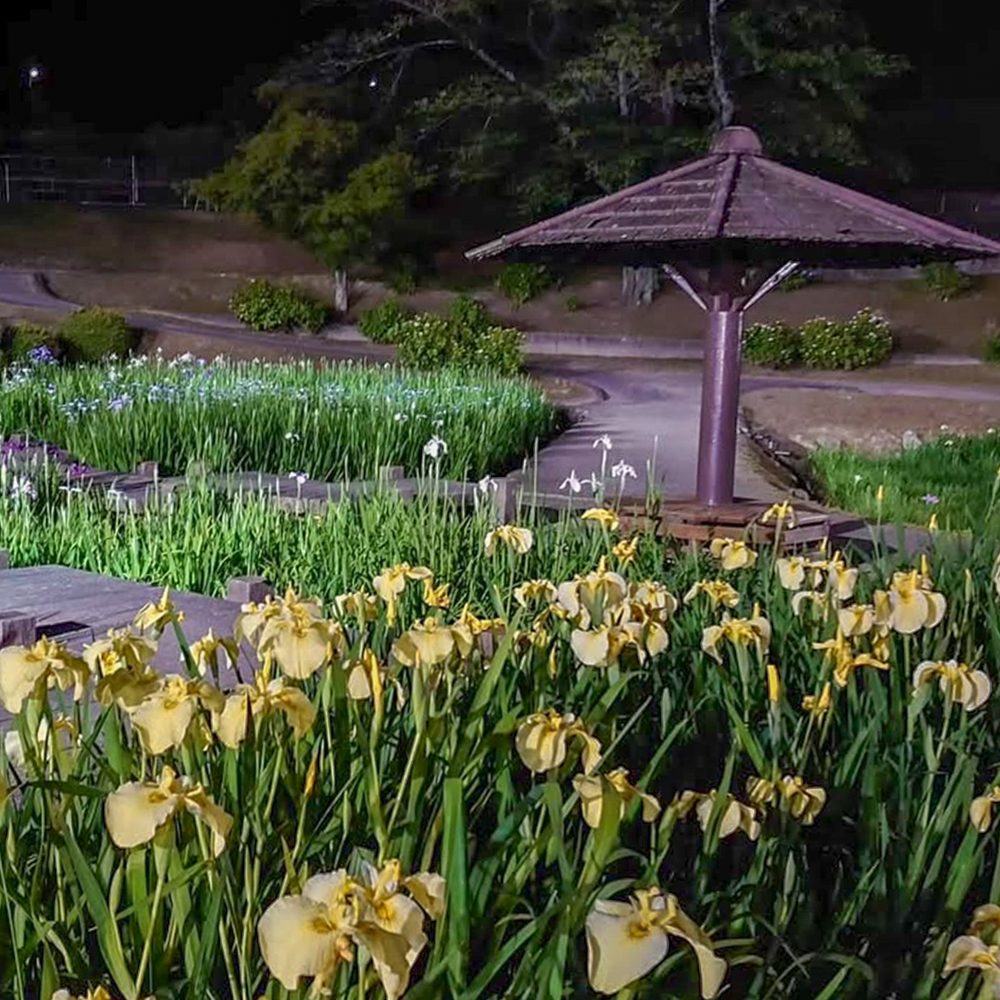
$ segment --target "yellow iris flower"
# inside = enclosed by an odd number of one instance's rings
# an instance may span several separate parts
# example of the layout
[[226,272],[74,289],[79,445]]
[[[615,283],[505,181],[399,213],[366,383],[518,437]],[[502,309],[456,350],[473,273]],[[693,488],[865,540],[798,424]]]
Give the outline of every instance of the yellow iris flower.
[[95,988],[87,991],[86,994],[71,994],[69,990],[65,988],[57,989],[51,996],[51,1000],[113,1000],[112,996],[103,986],[99,985]]
[[105,638],[94,642],[84,648],[83,657],[92,673],[99,676],[95,691],[98,701],[105,706],[115,702],[127,710],[135,707],[159,686],[159,677],[149,664],[158,649],[155,640],[134,632],[131,628],[110,629]]
[[876,617],[874,606],[866,604],[854,604],[837,610],[838,624],[845,637],[854,637],[868,634],[874,626]]
[[710,938],[680,908],[676,897],[655,887],[637,891],[630,901],[597,900],[586,919],[586,934],[588,950],[588,978],[593,989],[602,994],[614,994],[654,969],[669,953],[669,936],[680,937],[694,949],[699,968],[701,996],[707,999],[716,996],[723,982],[727,967],[725,961],[715,955]]
[[630,539],[622,539],[613,546],[612,553],[622,567],[628,566],[634,561],[637,555],[639,536],[637,535]]
[[812,825],[826,803],[826,793],[823,788],[815,786],[807,786],[803,778],[799,776],[785,775],[778,784],[778,790],[788,809],[789,813],[803,825]]
[[472,633],[467,627],[460,625],[446,625],[429,616],[422,622],[417,623],[395,640],[391,650],[392,659],[404,666],[413,668],[420,666],[427,668],[441,665],[454,654],[464,657],[468,656],[472,648]]
[[445,584],[438,587],[434,586],[430,577],[423,580],[423,601],[429,607],[441,609],[446,609],[451,605],[451,600],[449,594],[450,584]]
[[522,607],[527,607],[530,602],[537,601],[551,603],[556,600],[557,594],[555,585],[547,579],[534,579],[523,582],[513,590],[514,600]]
[[685,604],[689,604],[702,594],[708,597],[712,608],[717,608],[720,604],[728,608],[734,608],[740,601],[740,594],[727,582],[720,579],[710,581],[706,580],[697,581],[685,595],[683,599]]
[[73,689],[74,700],[79,701],[91,672],[84,659],[70,652],[64,644],[44,637],[30,647],[12,646],[0,651],[0,704],[12,714],[19,714],[26,698],[32,697],[41,698],[47,690],[56,687],[63,691]]
[[517,554],[522,555],[527,553],[533,545],[533,535],[532,530],[507,524],[491,529],[484,538],[484,551],[487,556],[493,556],[497,550],[498,545],[502,544]]
[[620,523],[617,515],[612,511],[605,508],[593,508],[584,512],[581,517],[584,521],[598,524],[604,530],[611,532],[617,531]]
[[[758,840],[761,828],[754,807],[741,803],[733,795],[727,795],[719,823],[718,836],[721,840],[741,830],[752,841]],[[717,798],[717,790],[713,789],[706,793],[684,790],[675,800],[673,804],[680,819],[687,818],[693,811],[703,831],[707,829]]]
[[989,829],[993,818],[993,806],[1000,802],[1000,786],[994,785],[982,796],[973,799],[970,805],[969,816],[971,825],[979,832],[984,832]]
[[842,602],[852,598],[857,582],[860,570],[848,566],[839,553],[836,553],[829,562],[827,568],[829,575],[830,588]]
[[832,703],[832,689],[829,680],[824,685],[819,695],[804,695],[802,702],[802,709],[811,715],[815,718],[820,719],[829,711]]
[[599,827],[603,810],[605,787],[610,786],[617,793],[620,803],[620,815],[624,815],[627,806],[638,796],[642,804],[642,818],[644,822],[653,823],[661,812],[661,805],[655,797],[638,789],[628,781],[628,771],[623,768],[617,768],[605,775],[592,774],[573,776],[573,787],[580,797],[582,813],[585,821],[592,828]]
[[[895,631],[902,634],[912,634],[923,628],[930,628],[938,624],[943,618],[947,608],[945,596],[933,591],[927,576],[914,570],[907,573],[899,572],[893,574],[891,585],[886,598],[889,610],[887,624]],[[880,602],[876,599],[876,611]],[[881,591],[875,598],[881,597]]]
[[982,670],[972,670],[968,665],[952,660],[947,661],[925,661],[919,664],[914,672],[913,681],[915,692],[924,684],[930,682],[937,676],[941,691],[963,706],[967,712],[973,711],[985,703],[991,692],[991,683],[988,676]]
[[246,737],[248,725],[248,715],[256,720],[275,712],[283,713],[297,740],[311,729],[316,717],[316,709],[305,694],[282,678],[270,679],[269,663],[265,663],[265,668],[257,673],[252,684],[238,686],[235,691],[226,697],[221,710],[213,711],[213,728],[219,739],[225,746],[236,749]]
[[782,586],[788,590],[799,590],[804,585],[808,563],[803,557],[794,556],[785,558],[780,558],[775,561],[775,568]]
[[771,625],[755,608],[755,615],[750,618],[731,618],[726,612],[720,625],[709,626],[704,629],[701,645],[701,649],[717,661],[722,662],[719,644],[724,640],[737,647],[745,647],[754,646],[761,657],[767,652],[771,638]]
[[797,616],[801,616],[804,603],[810,603],[818,610],[823,611],[827,608],[829,600],[829,594],[823,591],[809,590],[800,590],[792,596],[791,603],[792,612]]
[[341,626],[336,622],[323,618],[321,605],[317,601],[300,599],[290,588],[283,599],[271,601],[253,611],[246,612],[238,619],[236,630],[255,643],[258,654],[262,657],[271,652],[276,664],[284,674],[295,679],[306,679],[314,674],[342,650],[344,644]]
[[1000,906],[991,903],[978,906],[973,913],[969,928],[967,933],[985,940],[989,939],[994,942],[1000,929]]
[[203,680],[193,680],[176,675],[170,675],[161,679],[158,687],[130,711],[131,722],[139,734],[144,748],[149,754],[159,755],[183,743],[200,706],[212,712],[220,711],[224,704],[224,697],[217,689]]
[[392,860],[379,871],[365,863],[360,878],[351,878],[345,870],[313,876],[304,884],[302,895],[282,897],[271,904],[259,920],[258,933],[262,954],[271,973],[287,990],[297,989],[300,978],[313,978],[311,996],[326,994],[340,965],[353,959],[355,943],[362,944],[370,954],[388,1000],[396,1000],[407,988],[411,970],[429,940],[424,932],[424,913],[437,920],[444,911],[445,880],[435,873],[421,873],[402,879],[399,862]]
[[366,622],[375,622],[379,616],[379,605],[377,595],[368,594],[363,588],[357,591],[338,595],[335,599],[334,604],[338,617],[343,618],[348,617]]
[[182,622],[184,618],[184,613],[175,609],[169,595],[169,588],[165,588],[159,602],[150,602],[143,606],[136,615],[133,622],[134,626],[142,631],[150,631],[159,634],[172,622]]
[[796,516],[791,502],[786,500],[784,502],[772,504],[759,518],[760,523],[766,525],[773,519],[775,522],[776,526],[785,525],[789,528],[794,528],[796,524]]
[[159,782],[129,782],[110,794],[105,801],[105,822],[112,840],[120,848],[132,848],[151,841],[180,811],[187,811],[210,828],[213,844],[213,854],[217,857],[222,851],[233,823],[232,817],[216,805],[200,785],[192,783],[188,778],[179,776],[168,766],[163,768]]
[[[65,760],[70,763],[75,759],[79,736],[78,727],[72,718],[61,715],[55,715],[50,725],[48,716],[41,716],[36,730],[35,744],[40,763],[46,766],[54,757],[58,761]],[[17,730],[10,730],[4,736],[4,752],[9,763],[22,774],[27,772],[29,762],[19,734]]]
[[235,666],[239,657],[238,644],[234,638],[217,636],[211,627],[208,633],[191,645],[190,652],[200,675],[204,677],[210,669],[216,677],[220,669],[220,654],[224,654],[230,667]]
[[535,713],[527,717],[518,728],[515,741],[516,749],[524,764],[535,773],[542,773],[561,766],[567,756],[567,747],[569,739],[578,739],[583,743],[582,764],[585,775],[596,767],[601,755],[601,746],[597,739],[588,732],[582,721],[572,714],[561,715],[550,708],[546,712]]
[[996,996],[1000,990],[1000,946],[986,944],[981,938],[971,935],[963,935],[952,941],[948,949],[942,975],[947,976],[956,971],[966,968],[979,971],[983,975],[984,985],[989,991],[989,995]]
[[812,644],[814,649],[823,650],[833,665],[833,675],[835,683],[842,688],[847,686],[850,676],[856,669],[866,666],[885,671],[889,670],[889,664],[868,653],[858,653],[847,640],[843,632],[839,628],[834,639]]
[[557,588],[557,607],[569,617],[574,619],[580,628],[586,629],[593,623],[601,624],[605,619],[605,612],[619,607],[627,598],[629,591],[628,585],[621,575],[607,568],[607,559],[602,556],[595,571],[560,584]]
[[432,579],[433,575],[431,570],[422,566],[413,566],[404,562],[385,570],[373,579],[373,583],[377,596],[385,603],[388,625],[394,624],[398,613],[398,602],[409,581],[421,581]]
[[709,549],[712,556],[720,562],[722,569],[729,571],[752,567],[757,559],[757,553],[750,548],[744,541],[720,537],[712,539]]

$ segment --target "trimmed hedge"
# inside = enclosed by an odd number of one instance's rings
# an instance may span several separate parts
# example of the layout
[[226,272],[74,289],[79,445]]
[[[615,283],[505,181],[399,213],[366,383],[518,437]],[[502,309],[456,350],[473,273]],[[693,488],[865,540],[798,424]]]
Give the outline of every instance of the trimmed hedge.
[[55,334],[62,347],[67,360],[87,363],[100,361],[110,355],[123,357],[131,351],[135,342],[135,334],[121,314],[101,307],[89,307],[70,314],[57,328]]

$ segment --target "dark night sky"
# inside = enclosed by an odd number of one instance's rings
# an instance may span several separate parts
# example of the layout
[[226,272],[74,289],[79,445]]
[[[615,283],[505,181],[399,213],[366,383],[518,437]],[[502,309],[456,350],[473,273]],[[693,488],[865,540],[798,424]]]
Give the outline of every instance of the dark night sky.
[[307,37],[309,23],[300,16],[299,0],[270,0],[236,3],[231,0],[175,0],[168,4],[147,5],[130,0],[4,0],[5,34],[5,100],[0,103],[0,113],[16,108],[20,90],[18,73],[34,59],[48,71],[44,94],[50,107],[103,130],[120,132],[140,129],[155,122],[181,124],[215,118],[224,110],[227,91],[245,74],[258,81],[274,61],[295,50],[298,39]]
[[[0,24],[0,52],[5,52],[6,77],[0,103],[0,128],[23,97],[17,74],[35,58],[49,73],[44,92],[50,108],[101,130],[120,133],[142,129],[155,122],[174,124],[227,119],[240,110],[234,103],[241,78],[258,83],[276,61],[318,32],[318,24],[329,23],[329,10],[308,21],[300,14],[300,0],[199,0],[179,0],[150,8],[133,0],[2,0],[6,24]],[[876,43],[885,50],[907,55],[914,70],[879,99],[883,119],[899,133],[913,154],[941,155],[933,150],[942,135],[950,148],[976,130],[1000,133],[1000,4],[986,0],[911,0],[902,14],[898,0],[846,0],[864,15]]]

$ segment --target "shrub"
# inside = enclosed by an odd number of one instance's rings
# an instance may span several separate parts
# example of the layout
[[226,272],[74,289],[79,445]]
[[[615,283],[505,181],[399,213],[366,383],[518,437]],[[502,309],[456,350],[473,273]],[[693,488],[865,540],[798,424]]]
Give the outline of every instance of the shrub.
[[798,268],[782,280],[778,286],[778,290],[785,292],[791,292],[796,291],[816,283],[818,280],[815,273],[805,268]]
[[407,366],[424,370],[431,370],[454,364],[456,352],[451,326],[445,317],[425,313],[411,317],[398,326],[396,337],[397,355],[401,363]]
[[953,263],[945,262],[935,262],[922,267],[921,281],[925,290],[939,300],[946,302],[966,294],[971,291],[974,286],[973,279],[959,270]]
[[799,344],[802,361],[806,367],[848,370],[876,365],[888,359],[892,351],[892,333],[888,322],[883,316],[869,309],[862,309],[846,322],[817,317],[804,323],[799,331]]
[[64,351],[64,346],[55,332],[45,326],[28,322],[18,322],[1,333],[0,338],[0,350],[12,360],[27,360],[31,352],[43,347],[48,349],[56,359],[62,358]]
[[752,324],[743,331],[743,355],[746,361],[755,365],[779,369],[791,367],[800,361],[799,332],[782,322]]
[[417,289],[419,282],[417,270],[412,264],[404,264],[389,271],[386,277],[386,282],[395,293],[403,295],[414,293]]
[[358,324],[360,330],[368,339],[376,343],[391,343],[395,342],[400,325],[410,317],[411,313],[397,298],[388,298],[374,307],[366,311],[360,316]]
[[986,324],[985,333],[985,340],[982,351],[983,358],[987,363],[1000,364],[1000,326],[995,321],[991,321]]
[[57,336],[64,346],[66,355],[71,360],[91,363],[99,361],[110,355],[121,357],[127,355],[134,345],[135,338],[134,333],[123,316],[116,312],[98,307],[89,307],[70,314],[58,327]]
[[479,334],[484,333],[491,325],[493,321],[484,305],[476,299],[466,294],[460,294],[450,304],[447,316],[450,323],[464,336],[474,333]]
[[553,276],[545,265],[525,263],[514,263],[503,266],[496,280],[496,287],[506,298],[517,306],[523,305],[553,285]]
[[429,314],[421,314],[405,321],[398,327],[396,338],[398,358],[404,364],[418,369],[431,370],[446,367],[468,371],[487,369],[497,375],[513,375],[520,369],[522,336],[519,330],[504,327],[494,322],[483,305],[475,299],[462,295],[453,301],[446,317]]
[[327,319],[327,307],[321,302],[296,289],[280,286],[263,279],[252,279],[236,290],[229,303],[230,309],[239,320],[255,330],[265,331],[304,329],[317,333]]

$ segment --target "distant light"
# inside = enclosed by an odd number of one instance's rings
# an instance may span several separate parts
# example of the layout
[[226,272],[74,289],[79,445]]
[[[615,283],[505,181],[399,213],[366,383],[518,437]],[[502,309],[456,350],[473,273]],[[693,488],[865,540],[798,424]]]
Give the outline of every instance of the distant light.
[[378,84],[377,85],[377,80],[375,77],[371,77],[369,83],[369,87],[372,88],[376,88]]
[[41,70],[37,67],[31,67],[29,70],[29,77],[32,79],[37,79],[41,74]]

